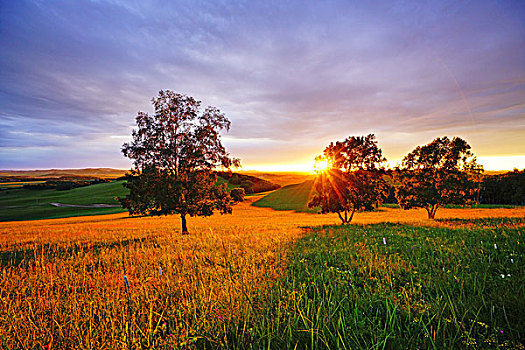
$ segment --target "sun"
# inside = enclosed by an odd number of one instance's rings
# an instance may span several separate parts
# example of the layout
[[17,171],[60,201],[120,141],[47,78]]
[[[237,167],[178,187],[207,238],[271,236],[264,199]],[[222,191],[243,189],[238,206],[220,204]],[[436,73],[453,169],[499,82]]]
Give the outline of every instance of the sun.
[[317,158],[314,163],[314,172],[318,174],[325,172],[331,167],[331,164],[329,160],[325,158]]

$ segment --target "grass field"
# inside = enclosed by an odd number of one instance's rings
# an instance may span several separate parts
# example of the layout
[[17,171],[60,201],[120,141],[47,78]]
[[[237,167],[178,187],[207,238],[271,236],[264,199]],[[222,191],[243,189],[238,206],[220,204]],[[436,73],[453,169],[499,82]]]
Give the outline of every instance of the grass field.
[[288,185],[270,193],[253,204],[254,206],[272,208],[276,210],[293,210],[297,212],[315,213],[319,210],[308,208],[308,204],[313,188],[313,180],[307,180],[301,183]]
[[117,205],[118,203],[114,197],[126,195],[126,190],[122,185],[123,181],[116,181],[114,182],[98,184],[64,191],[58,191],[54,189],[40,190],[31,190],[18,188],[0,191],[0,221],[23,220],[32,220],[87,215],[110,214],[124,211],[120,208],[90,208],[56,207],[48,203],[61,203],[75,205],[89,205],[101,203],[104,204]]
[[[74,205],[86,205],[101,204],[118,205],[117,197],[124,197],[128,190],[122,186],[125,181],[114,181],[112,182],[92,185],[64,191],[58,191],[54,189],[40,190],[32,190],[17,188],[26,183],[19,183],[13,182],[13,184],[22,184],[0,191],[0,221],[4,221],[35,220],[90,215],[98,215],[118,213],[125,211],[121,208],[89,208],[67,207],[56,207],[48,203],[58,203]],[[229,184],[224,178],[218,176],[218,183],[226,183],[229,190],[239,186]]]
[[2,269],[0,277],[0,342],[5,349],[50,348],[255,348],[373,348],[458,348],[492,347],[523,348],[524,281],[523,254],[524,209],[442,209],[440,221],[429,221],[424,210],[405,211],[389,208],[356,216],[356,224],[347,227],[329,226],[338,222],[337,216],[278,211],[250,206],[253,198],[236,206],[233,215],[217,215],[207,218],[189,218],[190,235],[181,236],[179,217],[129,217],[124,213],[100,216],[0,223],[0,242]]

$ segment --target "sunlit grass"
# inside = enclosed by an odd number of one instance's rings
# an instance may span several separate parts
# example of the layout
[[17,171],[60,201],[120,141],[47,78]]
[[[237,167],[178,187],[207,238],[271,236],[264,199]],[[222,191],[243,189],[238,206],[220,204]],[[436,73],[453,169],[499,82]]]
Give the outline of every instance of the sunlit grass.
[[[252,326],[257,349],[271,345],[275,348],[296,348],[350,349],[491,348],[523,349],[523,330],[525,326],[525,272],[522,267],[525,251],[521,227],[525,222],[524,218],[472,220],[474,228],[427,227],[393,224],[334,226],[313,229],[297,243],[291,256],[286,276],[276,282],[270,292],[261,293],[260,302],[267,311],[264,322],[254,320]],[[240,348],[247,346],[243,339],[231,338],[232,346]]]
[[[286,332],[303,332],[311,338],[316,331],[302,312],[313,312],[315,304],[301,305],[302,296],[281,281],[295,280],[299,287],[303,277],[294,277],[303,243],[295,247],[295,242],[309,232],[301,227],[334,224],[338,222],[337,216],[299,213],[251,207],[248,202],[235,206],[233,215],[217,215],[207,218],[191,218],[189,222],[190,236],[180,235],[180,220],[177,216],[157,218],[131,218],[124,214],[36,221],[0,223],[0,245],[2,269],[0,280],[0,344],[8,350],[49,346],[53,348],[76,348],[201,347],[248,347],[252,344],[267,344],[273,339],[280,342],[301,338],[279,338],[284,324]],[[387,208],[380,212],[362,213],[355,219],[356,223],[367,224],[387,221],[410,223],[414,228],[422,225],[445,226],[456,225],[451,219],[524,216],[524,209],[444,209],[441,213],[446,222],[427,220],[424,210],[407,211]],[[394,274],[414,267],[410,256],[386,264],[381,254],[357,240],[363,248],[358,261],[376,269],[384,265]],[[363,275],[362,283],[374,293],[378,290],[369,275]],[[387,242],[404,237],[404,230],[397,230]],[[407,301],[397,306],[398,298],[388,301],[396,308],[407,307]],[[340,257],[353,265],[354,252]],[[311,269],[317,282],[326,278]],[[417,299],[413,299],[411,309],[418,309]],[[275,309],[282,310],[283,314],[275,318]],[[380,240],[377,248],[385,249]],[[292,310],[287,303],[297,304]],[[324,303],[333,299],[318,299]],[[284,321],[289,315],[294,321]],[[124,275],[130,284],[127,289]],[[320,254],[320,262],[327,256]]]

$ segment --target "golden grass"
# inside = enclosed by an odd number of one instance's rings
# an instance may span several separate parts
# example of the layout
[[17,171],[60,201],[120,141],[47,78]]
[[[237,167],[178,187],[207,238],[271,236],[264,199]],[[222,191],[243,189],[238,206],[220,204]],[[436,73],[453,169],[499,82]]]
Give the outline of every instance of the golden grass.
[[[180,235],[180,220],[177,216],[161,217],[129,217],[125,214],[47,220],[0,223],[0,250],[2,254],[2,274],[0,278],[0,342],[4,347],[27,348],[50,346],[54,348],[93,348],[155,346],[168,345],[182,347],[192,342],[206,330],[206,334],[219,334],[225,322],[236,322],[258,308],[253,302],[255,296],[265,290],[271,282],[283,274],[288,247],[305,232],[301,227],[340,223],[336,214],[325,215],[301,213],[252,207],[251,203],[259,197],[253,197],[234,208],[233,215],[216,215],[206,218],[189,218],[190,235]],[[427,219],[425,210],[404,211],[399,209],[384,208],[376,212],[355,214],[354,223],[365,224],[389,221],[422,225],[446,225]],[[439,209],[438,218],[525,217],[525,208],[511,209]],[[211,337],[208,341],[219,346],[225,339]],[[131,285],[126,289],[123,278],[125,274]]]

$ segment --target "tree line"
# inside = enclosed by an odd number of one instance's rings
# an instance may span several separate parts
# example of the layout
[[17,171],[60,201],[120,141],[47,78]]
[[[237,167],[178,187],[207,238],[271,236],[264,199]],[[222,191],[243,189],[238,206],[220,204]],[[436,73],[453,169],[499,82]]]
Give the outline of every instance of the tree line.
[[479,202],[483,204],[500,204],[521,205],[525,205],[525,169],[521,171],[516,169],[511,172],[508,172],[504,174],[490,175],[484,177],[481,185]]
[[[168,91],[159,91],[158,97],[151,99],[156,113],[152,115],[140,111],[136,117],[137,129],[132,131],[132,141],[122,146],[123,155],[133,160],[134,167],[127,176],[125,186],[130,190],[128,196],[118,199],[130,214],[153,215],[179,214],[181,219],[183,233],[188,233],[186,216],[209,216],[218,211],[223,214],[231,213],[234,200],[224,184],[217,184],[217,170],[222,169],[224,176],[249,188],[248,179],[238,175],[231,175],[231,169],[240,165],[239,159],[231,158],[222,144],[220,131],[229,130],[230,122],[216,107],[199,108],[201,103],[192,97]],[[485,183],[482,176],[483,168],[479,165],[467,142],[459,137],[450,138],[446,137],[437,138],[428,144],[417,147],[403,158],[401,165],[390,171],[385,168],[386,160],[372,133],[366,136],[351,136],[344,140],[330,143],[316,160],[317,175],[314,184],[314,195],[308,206],[320,208],[322,213],[337,213],[343,225],[351,221],[356,211],[371,210],[384,202],[392,194],[403,209],[424,208],[430,218],[434,218],[438,208],[448,204],[467,204],[479,202],[497,194],[480,196],[482,187],[491,194],[489,189],[504,181],[514,183],[514,177],[503,177]],[[517,196],[517,202],[523,202],[523,196]],[[393,191],[387,180],[390,174]],[[245,193],[237,193],[233,196],[237,198]]]

